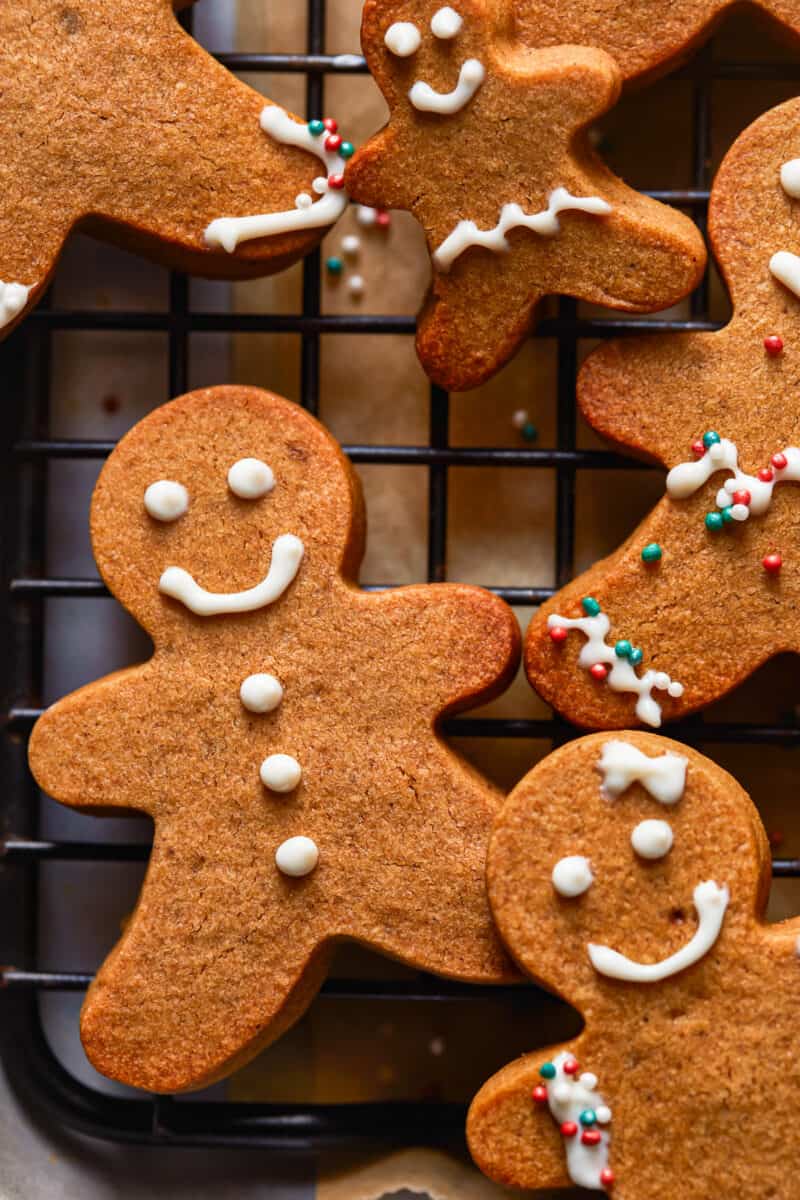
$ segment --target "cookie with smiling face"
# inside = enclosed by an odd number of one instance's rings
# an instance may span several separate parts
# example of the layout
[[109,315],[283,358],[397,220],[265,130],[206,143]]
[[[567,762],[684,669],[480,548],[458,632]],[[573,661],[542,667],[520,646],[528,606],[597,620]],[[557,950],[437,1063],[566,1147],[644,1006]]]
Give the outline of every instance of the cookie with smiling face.
[[615,737],[600,733],[569,744],[542,761],[514,790],[497,820],[488,855],[489,898],[501,935],[522,970],[578,1008],[586,1025],[576,1042],[522,1057],[489,1080],[474,1099],[467,1124],[470,1147],[479,1167],[500,1182],[533,1189],[580,1187],[612,1192],[616,1200],[799,1197],[800,1186],[792,1172],[792,1127],[800,1094],[796,1031],[800,1008],[799,919],[767,926],[762,918],[770,881],[768,844],[758,816],[747,795],[730,776],[701,754],[652,734],[626,732]]
[[67,236],[76,228],[145,254],[170,267],[211,277],[248,278],[281,270],[312,249],[346,205],[341,176],[350,147],[333,128],[300,123],[231,76],[178,25],[171,0],[70,0],[65,5],[46,0],[18,0],[0,5],[0,334],[7,333],[42,296]]
[[664,498],[619,550],[576,579],[540,609],[526,636],[526,668],[533,687],[572,721],[592,727],[625,727],[636,717],[651,726],[702,707],[728,692],[769,658],[783,651],[800,652],[800,563],[797,552],[797,482],[800,478],[800,422],[796,397],[800,339],[800,103],[794,99],[765,114],[742,134],[726,157],[715,180],[710,205],[710,236],[734,306],[731,321],[717,332],[659,335],[609,342],[588,356],[577,382],[580,407],[591,425],[621,448],[669,467]]
[[366,205],[410,210],[424,228],[432,260],[432,284],[418,321],[417,348],[424,369],[437,383],[452,390],[467,390],[485,381],[511,357],[530,332],[541,297],[560,292],[625,311],[640,312],[667,307],[691,291],[701,277],[706,255],[699,232],[686,217],[631,190],[610,172],[589,147],[585,128],[610,108],[619,95],[620,71],[606,53],[572,45],[533,51],[517,37],[511,6],[503,0],[468,0],[443,8],[434,0],[366,0],[361,41],[369,66],[390,107],[389,125],[357,152],[345,172],[350,196]]
[[491,696],[511,679],[518,657],[520,635],[511,609],[486,591],[463,585],[427,585],[367,594],[354,583],[363,548],[364,521],[358,481],[332,437],[295,404],[256,389],[230,387],[191,393],[152,413],[123,439],[101,471],[92,503],[91,530],[98,567],[109,588],[154,640],[152,660],[92,684],[57,703],[37,722],[30,744],[30,765],[40,785],[60,802],[100,815],[127,809],[147,813],[156,826],[152,855],[137,911],[89,991],[80,1022],[85,1051],[100,1072],[151,1091],[169,1092],[201,1086],[225,1074],[274,1038],[303,1012],[321,982],[335,941],[350,938],[421,968],[464,980],[497,981],[515,976],[490,923],[484,876],[486,846],[500,794],[446,746],[435,731],[441,715]]

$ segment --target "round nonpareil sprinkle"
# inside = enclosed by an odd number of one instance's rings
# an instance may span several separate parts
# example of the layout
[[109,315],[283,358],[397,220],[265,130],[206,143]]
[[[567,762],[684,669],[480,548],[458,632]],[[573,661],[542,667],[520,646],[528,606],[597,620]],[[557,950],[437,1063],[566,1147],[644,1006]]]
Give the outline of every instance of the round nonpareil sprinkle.
[[660,561],[663,553],[661,547],[658,543],[654,542],[645,546],[641,552],[641,558],[646,563],[654,563]]
[[608,674],[608,668],[602,663],[595,663],[590,668],[590,674],[596,681],[601,682],[606,681]]
[[549,635],[552,641],[557,644],[561,644],[565,642],[568,636],[568,632],[563,626],[555,626],[549,629]]
[[774,575],[779,573],[782,567],[782,556],[778,553],[774,552],[765,556],[762,560],[762,565],[766,572]]
[[702,442],[705,448],[708,449],[713,445],[720,443],[721,439],[719,434],[714,431],[709,431],[703,434]]
[[777,335],[770,335],[764,339],[764,347],[767,353],[771,356],[775,356],[780,354],[784,347],[783,339]]
[[584,597],[581,602],[584,612],[589,616],[597,616],[601,611],[601,607],[598,601],[592,597]]

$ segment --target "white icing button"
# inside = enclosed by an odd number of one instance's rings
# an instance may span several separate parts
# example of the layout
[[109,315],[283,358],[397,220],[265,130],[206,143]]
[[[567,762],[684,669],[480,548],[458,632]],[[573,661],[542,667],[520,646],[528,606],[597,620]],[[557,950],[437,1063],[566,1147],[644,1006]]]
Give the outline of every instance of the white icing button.
[[562,896],[573,898],[585,893],[591,885],[594,879],[588,859],[582,856],[568,856],[558,861],[552,871],[552,882],[555,889]]
[[287,793],[295,789],[299,784],[302,773],[299,763],[291,756],[284,754],[274,754],[267,757],[262,763],[260,769],[260,778],[265,787],[280,793]]
[[783,189],[791,198],[800,198],[800,159],[793,159],[783,164],[780,171],[780,178]]
[[359,238],[355,235],[346,235],[342,241],[342,250],[345,255],[349,257],[355,257],[359,252],[361,243]]
[[314,870],[318,863],[319,857],[319,852],[314,840],[304,836],[295,836],[283,842],[278,848],[275,854],[276,865],[283,874],[293,877],[302,877]]
[[272,491],[275,485],[274,473],[269,466],[260,460],[253,458],[244,458],[233,464],[229,470],[227,478],[229,488],[237,496],[243,499],[258,499]]
[[352,296],[359,297],[363,295],[365,286],[364,280],[361,275],[356,274],[351,276],[348,280],[347,284],[348,290]]
[[266,713],[272,711],[281,703],[284,694],[282,686],[276,677],[267,673],[259,673],[248,676],[242,683],[240,689],[240,699],[245,708],[252,712],[259,713]]
[[662,820],[649,819],[641,822],[633,830],[631,836],[631,843],[634,850],[640,857],[650,860],[656,860],[662,858],[668,854],[673,845],[674,838],[672,830],[668,823]]
[[421,36],[418,27],[410,22],[396,22],[389,27],[384,36],[384,42],[390,52],[399,57],[408,57],[417,51],[421,43]]
[[438,10],[433,16],[430,23],[431,30],[435,37],[442,39],[450,39],[458,35],[463,25],[463,19],[452,7],[447,6]]
[[178,482],[166,480],[161,480],[149,485],[144,494],[144,503],[146,510],[151,517],[162,522],[171,522],[186,514],[189,503],[189,495],[187,489]]

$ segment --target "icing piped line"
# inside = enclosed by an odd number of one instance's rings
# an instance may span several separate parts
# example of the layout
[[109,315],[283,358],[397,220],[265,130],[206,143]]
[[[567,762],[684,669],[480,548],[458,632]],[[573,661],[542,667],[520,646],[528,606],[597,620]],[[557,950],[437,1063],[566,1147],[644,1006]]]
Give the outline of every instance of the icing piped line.
[[[607,1127],[611,1120],[611,1112],[597,1088],[597,1078],[587,1072],[576,1078],[578,1067],[573,1055],[563,1051],[552,1060],[553,1075],[547,1074],[547,1102],[551,1114],[561,1129],[566,1154],[567,1172],[572,1182],[578,1186],[594,1190],[605,1190],[607,1185],[603,1177],[607,1172],[610,1141],[610,1133]],[[582,1142],[582,1132],[587,1114],[592,1114],[594,1120],[589,1127],[598,1135],[591,1145]],[[565,1065],[573,1072],[565,1071]]]
[[661,725],[661,707],[652,695],[653,690],[663,690],[676,699],[683,695],[683,685],[671,679],[666,672],[647,670],[641,678],[637,676],[633,665],[629,660],[618,655],[615,648],[606,644],[605,639],[610,629],[610,619],[603,611],[596,614],[578,618],[567,618],[552,613],[548,618],[548,629],[559,627],[566,629],[577,629],[586,636],[587,641],[581,650],[578,661],[580,666],[588,669],[597,664],[610,664],[611,668],[607,676],[608,685],[614,691],[635,693],[638,697],[635,710],[639,720],[656,728]]
[[447,272],[456,258],[471,246],[481,246],[496,252],[508,252],[511,247],[505,236],[511,229],[521,227],[543,236],[556,236],[560,231],[559,213],[566,211],[579,211],[598,216],[607,215],[612,212],[612,206],[598,197],[575,197],[564,187],[558,187],[549,194],[547,209],[529,215],[517,203],[509,203],[502,207],[499,221],[493,229],[481,230],[473,220],[461,220],[433,254],[434,265],[441,271]]
[[800,297],[800,257],[792,252],[780,251],[772,255],[769,264],[769,268],[772,275],[797,296]]
[[347,207],[349,197],[343,187],[331,188],[329,178],[342,176],[347,162],[338,153],[325,149],[326,132],[313,135],[308,125],[295,121],[282,109],[275,105],[268,105],[261,111],[260,124],[263,131],[282,144],[295,146],[311,152],[325,164],[327,178],[314,180],[314,189],[321,191],[321,198],[314,203],[308,193],[299,193],[295,209],[250,216],[217,218],[207,226],[204,235],[207,244],[220,247],[232,254],[240,242],[296,231],[329,226],[335,224]]
[[485,78],[485,69],[478,59],[467,59],[460,67],[458,82],[455,88],[447,93],[439,92],[423,81],[415,81],[408,94],[411,104],[420,111],[449,115],[453,115],[462,109],[472,100]]
[[608,947],[589,943],[588,949],[589,958],[596,971],[608,977],[629,982],[659,982],[693,965],[705,956],[715,944],[720,933],[730,897],[728,888],[719,886],[713,881],[705,881],[695,887],[693,897],[698,916],[698,927],[692,939],[676,953],[659,962],[651,964],[639,963]]
[[612,740],[604,743],[598,768],[603,777],[603,791],[615,799],[636,782],[640,782],[652,797],[664,805],[674,805],[682,798],[685,788],[688,759],[669,751],[655,757],[649,757],[630,743],[618,740]]
[[17,317],[26,305],[31,291],[31,287],[15,282],[5,282],[0,279],[0,328],[4,327]]
[[301,540],[293,534],[283,534],[273,542],[271,563],[266,577],[257,585],[249,589],[231,593],[212,593],[198,585],[191,574],[182,568],[170,565],[163,573],[158,584],[160,592],[181,602],[196,615],[207,616],[254,611],[272,603],[284,593],[293,581],[297,573],[304,554],[304,546]]
[[[789,446],[781,452],[786,461],[786,466],[774,466],[775,455],[770,470],[772,477],[769,481],[746,473],[739,468],[737,446],[729,439],[721,438],[718,442],[711,444],[700,459],[677,464],[667,475],[666,486],[668,495],[675,500],[687,498],[705,484],[714,473],[723,470],[731,472],[732,476],[717,494],[716,501],[718,509],[729,510],[733,520],[744,521],[751,515],[762,515],[771,503],[774,487],[781,482],[800,481],[800,448]],[[738,491],[750,492],[749,505],[733,503],[733,494]]]

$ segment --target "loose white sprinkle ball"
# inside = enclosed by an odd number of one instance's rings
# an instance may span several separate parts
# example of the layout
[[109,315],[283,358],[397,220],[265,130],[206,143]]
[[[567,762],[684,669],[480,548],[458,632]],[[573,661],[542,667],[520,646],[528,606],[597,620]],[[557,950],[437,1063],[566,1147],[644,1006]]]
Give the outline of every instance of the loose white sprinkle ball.
[[262,763],[260,769],[260,777],[264,786],[275,792],[286,793],[294,790],[299,784],[302,774],[301,767],[294,757],[284,754],[274,754],[267,757]]
[[516,410],[513,414],[511,419],[513,427],[520,430],[528,423],[528,412],[525,410]]
[[361,246],[360,239],[355,235],[346,235],[342,241],[342,252],[349,257],[354,257],[358,255]]
[[418,27],[410,22],[395,22],[387,30],[384,36],[384,42],[390,52],[399,57],[408,57],[417,51],[421,43],[421,36]]
[[257,673],[247,677],[240,686],[240,698],[243,705],[249,711],[262,714],[272,711],[281,703],[284,693],[281,684],[274,675],[266,673]]
[[363,276],[355,274],[349,277],[347,283],[348,290],[353,297],[359,297],[363,295],[365,286]]
[[356,220],[364,227],[369,227],[375,224],[377,216],[377,209],[369,206],[359,205],[356,211]]
[[435,37],[442,39],[451,39],[457,36],[463,25],[463,19],[452,7],[447,6],[438,10],[433,16],[430,23],[431,30]]
[[238,497],[244,499],[258,499],[272,491],[275,485],[275,478],[272,469],[262,461],[254,458],[244,458],[233,464],[229,470],[227,478],[229,488]]
[[319,860],[319,852],[314,840],[304,836],[295,836],[283,842],[278,848],[275,854],[276,865],[282,873],[291,877],[299,878],[307,875],[315,869]]
[[152,518],[164,522],[172,522],[186,513],[189,503],[189,494],[186,488],[178,482],[167,480],[161,480],[149,485],[144,494],[144,504],[147,512]]

